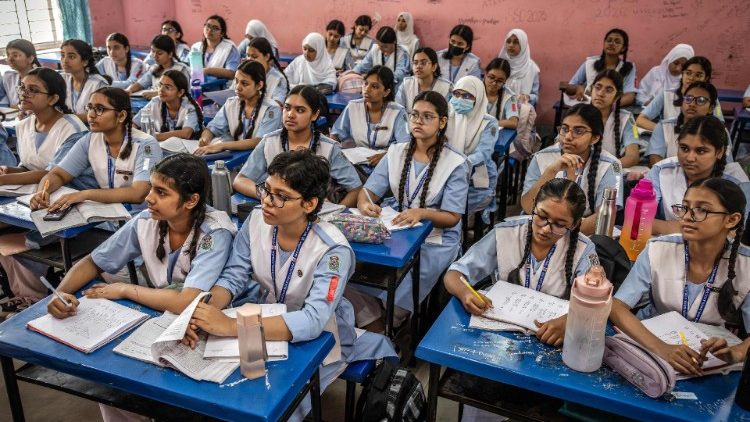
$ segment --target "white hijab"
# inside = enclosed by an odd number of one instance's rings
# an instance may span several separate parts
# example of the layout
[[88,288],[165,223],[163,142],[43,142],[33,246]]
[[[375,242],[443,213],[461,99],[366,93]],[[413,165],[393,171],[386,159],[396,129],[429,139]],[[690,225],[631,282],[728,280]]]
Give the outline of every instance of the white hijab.
[[659,66],[661,71],[658,74],[663,78],[662,83],[664,90],[673,90],[678,87],[681,75],[674,76],[669,71],[669,65],[673,62],[681,58],[691,59],[694,55],[694,49],[689,44],[678,44],[665,56]]
[[251,36],[255,38],[261,37],[267,39],[274,49],[278,49],[278,45],[275,38],[267,28],[265,24],[261,21],[256,19],[252,19],[246,24],[245,34]]
[[[539,72],[539,68],[533,60],[531,60],[527,34],[521,29],[516,28],[509,31],[503,41],[503,46],[498,56],[509,61],[511,69],[511,74],[508,78],[506,84],[511,85],[514,90],[517,94],[529,94],[532,88],[535,76]],[[506,40],[512,36],[513,34],[518,38],[520,47],[520,53],[515,57],[510,57],[507,51],[506,44]]]
[[462,114],[456,113],[451,109],[447,132],[449,144],[454,147],[457,151],[467,154],[473,152],[476,148],[481,137],[479,131],[482,122],[486,113],[488,101],[486,97],[484,84],[479,78],[469,75],[459,79],[454,87],[454,90],[463,90],[472,94],[475,98],[475,104],[473,109],[467,114]]
[[402,12],[397,16],[405,19],[407,25],[405,31],[396,31],[397,35],[397,43],[404,46],[408,49],[417,38],[414,32],[414,24],[412,15],[408,12]]
[[293,71],[295,75],[299,75],[300,80],[292,82],[296,84],[311,84],[316,85],[330,79],[332,75],[335,82],[335,69],[328,53],[327,54],[325,39],[321,34],[313,32],[307,35],[302,42],[302,46],[307,45],[316,50],[316,57],[314,61],[310,62],[302,55],[299,56],[289,65],[294,67]]

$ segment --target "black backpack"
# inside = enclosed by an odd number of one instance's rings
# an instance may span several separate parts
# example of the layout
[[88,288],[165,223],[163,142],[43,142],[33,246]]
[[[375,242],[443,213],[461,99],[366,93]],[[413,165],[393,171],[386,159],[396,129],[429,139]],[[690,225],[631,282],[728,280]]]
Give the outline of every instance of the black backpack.
[[604,269],[608,279],[610,280],[614,287],[614,292],[616,292],[629,273],[632,265],[625,250],[618,241],[603,235],[591,235],[590,240],[595,244],[596,250],[600,263]]
[[420,422],[426,420],[426,402],[423,388],[421,383],[409,369],[395,366],[387,360],[382,360],[364,382],[362,391],[358,400],[355,420],[365,422]]

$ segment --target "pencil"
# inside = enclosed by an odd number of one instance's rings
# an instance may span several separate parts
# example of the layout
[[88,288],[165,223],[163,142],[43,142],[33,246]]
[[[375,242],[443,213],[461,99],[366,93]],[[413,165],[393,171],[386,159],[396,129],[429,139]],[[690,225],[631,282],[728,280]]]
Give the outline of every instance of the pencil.
[[44,184],[43,187],[43,191],[41,191],[45,194],[47,193],[49,186],[49,179],[46,179]]
[[363,190],[369,202],[373,205],[375,205],[374,202],[371,197],[368,190],[367,189],[363,187]]
[[[678,331],[678,334],[680,338],[682,344],[688,347],[690,347],[688,343],[685,335],[683,331]],[[700,365],[700,363],[693,357],[690,358],[698,365]]]
[[474,295],[479,299],[482,304],[486,306],[487,304],[483,299],[479,293],[473,288],[466,278],[462,275],[461,277],[460,275],[460,279],[473,294]]

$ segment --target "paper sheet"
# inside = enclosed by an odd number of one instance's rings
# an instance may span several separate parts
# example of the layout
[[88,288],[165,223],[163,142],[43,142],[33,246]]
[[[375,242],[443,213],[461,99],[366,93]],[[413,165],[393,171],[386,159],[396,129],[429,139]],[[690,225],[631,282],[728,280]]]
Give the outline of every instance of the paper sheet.
[[[65,186],[61,186],[61,187],[50,195],[50,204],[51,204],[58,200],[62,196],[69,193],[74,193],[79,191]],[[17,202],[18,202],[30,208],[30,201],[33,194],[29,194],[17,198]]]
[[341,150],[345,157],[353,164],[357,164],[366,163],[369,157],[370,157],[381,152],[379,151],[364,147],[358,147],[349,148],[345,148]]
[[208,92],[204,92],[202,95],[210,99],[216,103],[220,106],[223,106],[227,99],[231,97],[236,95],[234,89],[226,89],[224,90],[214,91]]
[[[239,345],[238,338],[234,337],[221,337],[210,335],[208,338],[204,354],[204,358],[219,358],[239,362]],[[266,348],[269,361],[284,360],[288,359],[288,342],[284,341],[266,341]],[[264,318],[281,315],[286,313],[286,304],[261,304],[261,316]],[[228,317],[236,318],[236,308],[230,308],[223,311]]]
[[153,358],[151,351],[151,345],[172,322],[177,318],[176,314],[165,312],[164,314],[150,319],[137,328],[134,332],[113,349],[114,352],[143,361],[159,365],[163,365]]
[[27,195],[32,194],[36,192],[37,184],[15,185],[8,184],[0,186],[0,196],[10,196],[15,197]]
[[[400,213],[394,209],[394,208],[387,206],[381,208],[380,220],[381,220],[388,230],[392,232],[412,228],[406,225],[403,226],[395,225],[392,220]],[[357,215],[363,215],[357,208],[350,208],[350,213]],[[418,227],[423,224],[419,222],[412,227]]]
[[483,315],[488,318],[517,325],[533,332],[537,330],[534,320],[544,322],[562,316],[568,312],[568,301],[518,285],[499,280],[493,286],[486,295],[492,302],[494,307],[489,310]]
[[198,149],[199,145],[199,140],[189,140],[176,137],[171,137],[161,142],[160,143],[160,147],[164,150],[175,153],[188,153],[192,154]]

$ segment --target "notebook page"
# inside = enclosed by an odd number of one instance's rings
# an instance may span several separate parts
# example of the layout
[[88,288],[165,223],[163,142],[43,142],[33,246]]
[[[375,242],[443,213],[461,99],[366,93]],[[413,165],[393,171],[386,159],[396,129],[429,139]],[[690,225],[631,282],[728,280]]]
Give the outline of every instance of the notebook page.
[[161,334],[177,317],[177,315],[167,312],[163,314],[150,319],[144,323],[112,350],[115,352],[139,360],[159,365],[162,365],[158,361],[154,359],[151,353],[151,345]]
[[[73,193],[78,192],[78,190],[66,187],[67,186],[62,186],[57,190],[51,194],[50,193],[50,198],[49,203],[51,204],[58,200],[62,196],[69,193]],[[17,202],[18,202],[30,208],[30,203],[31,197],[35,194],[29,194],[17,198]]]
[[494,307],[485,312],[484,317],[517,325],[533,332],[537,329],[534,321],[544,322],[566,314],[569,306],[568,301],[518,285],[499,280],[493,286],[486,295],[492,302]]
[[85,201],[76,205],[86,222],[109,221],[127,220],[131,218],[130,214],[122,203],[104,203],[93,201]]
[[358,164],[367,162],[370,157],[379,153],[379,151],[364,147],[361,147],[357,147],[349,148],[345,148],[341,150],[345,157],[353,164]]

